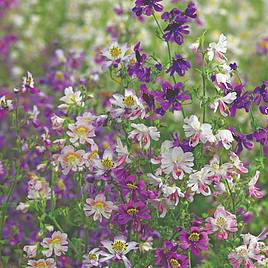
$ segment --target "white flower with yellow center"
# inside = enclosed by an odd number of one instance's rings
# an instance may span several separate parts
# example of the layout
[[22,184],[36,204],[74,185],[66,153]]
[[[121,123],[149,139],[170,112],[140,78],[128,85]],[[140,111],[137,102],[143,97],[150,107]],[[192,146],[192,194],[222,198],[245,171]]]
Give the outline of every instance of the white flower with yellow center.
[[103,194],[99,194],[94,198],[96,199],[92,199],[90,198],[86,199],[86,204],[84,205],[84,209],[85,215],[89,217],[93,215],[93,220],[96,221],[102,222],[102,216],[107,219],[109,219],[111,216],[113,210],[117,210],[117,207],[110,201],[106,201],[105,195]]
[[82,150],[75,151],[74,147],[72,146],[67,146],[63,148],[59,157],[58,156],[58,161],[59,161],[63,169],[63,174],[66,175],[72,170],[72,171],[76,171],[83,166],[84,162],[83,159],[83,155],[86,153]]
[[66,87],[64,91],[65,96],[64,96],[59,99],[64,103],[58,106],[59,109],[67,110],[71,105],[82,106],[84,105],[83,99],[80,91],[74,91],[72,87]]
[[33,268],[56,268],[56,264],[54,259],[53,258],[49,258],[47,259],[31,260],[28,261],[28,266],[26,267]]
[[102,159],[98,159],[94,161],[95,164],[97,169],[96,171],[96,175],[100,176],[105,174],[106,173],[110,171],[115,167],[115,163],[113,159],[113,154],[111,150],[110,149],[106,149],[103,154],[103,155]]
[[60,231],[56,231],[52,234],[51,238],[44,238],[42,242],[41,243],[42,247],[46,249],[41,252],[47,257],[48,257],[52,256],[53,252],[54,252],[56,256],[59,256],[63,255],[67,252],[68,248],[67,234],[65,233],[61,233]]
[[134,242],[126,242],[126,238],[123,236],[116,236],[113,241],[101,241],[101,245],[108,250],[107,254],[106,252],[102,252],[101,255],[105,256],[99,260],[104,261],[106,261],[112,259],[119,260],[123,260],[124,264],[126,268],[131,268],[131,264],[129,260],[126,256],[126,254],[132,250],[138,249],[137,248],[138,243]]
[[99,257],[101,252],[99,248],[95,248],[91,250],[87,253],[88,254],[83,255],[83,260],[82,267],[80,268],[84,268],[97,267],[100,265]]

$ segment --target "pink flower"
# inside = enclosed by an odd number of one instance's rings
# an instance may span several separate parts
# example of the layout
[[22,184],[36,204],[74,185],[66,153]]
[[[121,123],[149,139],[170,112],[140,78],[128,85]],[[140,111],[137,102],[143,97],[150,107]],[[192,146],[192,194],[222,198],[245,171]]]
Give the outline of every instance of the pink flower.
[[247,173],[248,171],[249,170],[245,167],[243,163],[239,158],[234,152],[230,152],[229,157],[230,155],[230,158],[233,163],[233,164],[237,169],[239,171],[242,173]]
[[217,232],[217,238],[221,240],[225,240],[228,239],[228,232],[237,232],[237,225],[236,216],[225,210],[225,208],[221,205],[219,205],[214,213],[214,217],[210,217],[206,219],[206,228],[209,234]]
[[259,188],[255,186],[259,178],[260,172],[258,171],[256,171],[256,173],[254,177],[252,178],[251,179],[249,183],[249,195],[250,197],[254,197],[258,199],[259,199],[263,198],[264,194]]
[[84,205],[84,209],[85,215],[89,217],[90,216],[94,215],[93,217],[94,221],[98,221],[102,222],[102,216],[107,219],[108,219],[111,217],[112,211],[117,209],[117,207],[110,201],[106,201],[105,196],[104,194],[99,194],[94,198],[96,199],[92,199],[90,198],[86,199],[86,204]]
[[43,254],[47,257],[53,256],[52,255],[54,250],[55,255],[57,256],[61,256],[61,255],[66,253],[68,249],[67,233],[61,233],[60,231],[56,231],[52,234],[51,238],[44,238],[41,244],[46,250],[43,251]]

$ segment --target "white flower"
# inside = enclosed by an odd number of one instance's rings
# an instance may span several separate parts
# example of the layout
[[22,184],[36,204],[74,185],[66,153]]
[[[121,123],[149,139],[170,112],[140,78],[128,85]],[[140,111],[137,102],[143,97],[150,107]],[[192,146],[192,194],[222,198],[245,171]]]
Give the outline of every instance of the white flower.
[[132,123],[131,126],[135,129],[131,131],[128,137],[131,139],[133,139],[139,141],[140,145],[141,148],[143,144],[144,146],[144,148],[147,149],[150,147],[150,139],[157,141],[159,140],[160,136],[160,134],[156,127],[147,127],[146,125],[142,124],[136,124]]
[[64,119],[60,117],[55,114],[53,114],[53,115],[50,119],[52,123],[52,128],[55,130],[61,130],[63,126]]
[[165,174],[169,174],[172,173],[173,178],[176,179],[182,179],[184,174],[184,172],[189,173],[193,171],[192,167],[194,166],[194,162],[193,164],[194,159],[193,154],[189,152],[184,153],[181,147],[176,147],[169,150],[169,151],[162,154],[161,164],[161,168]]
[[86,167],[91,169],[92,168],[94,167],[94,161],[99,158],[98,151],[98,146],[95,144],[94,143],[91,147],[91,148],[90,152],[85,153],[83,156],[84,162]]
[[49,186],[49,184],[45,179],[34,176],[33,178],[29,180],[28,185],[28,194],[27,198],[35,200],[36,199],[50,199],[51,197],[51,190]]
[[233,103],[236,99],[237,93],[235,92],[231,92],[226,95],[226,96],[219,98],[212,104],[210,106],[214,111],[215,114],[218,108],[219,108],[221,114],[226,117],[227,116],[229,115],[229,109],[227,105]]
[[28,210],[30,206],[30,204],[21,202],[19,202],[18,206],[16,208],[17,211],[21,211],[22,213],[26,213]]
[[30,265],[26,267],[30,268],[36,268],[40,267],[45,268],[56,268],[56,264],[54,259],[53,258],[49,258],[47,259],[31,260],[28,261],[28,265]]
[[83,121],[77,121],[76,124],[69,124],[69,126],[68,127],[70,131],[67,131],[67,135],[70,137],[70,142],[72,143],[76,143],[78,140],[80,144],[85,144],[86,142],[90,144],[94,144],[94,140],[91,138],[95,137],[95,129],[92,125],[88,124]]
[[145,110],[143,105],[139,98],[136,96],[135,92],[129,89],[125,89],[125,95],[115,94],[114,93],[113,98],[110,99],[110,102],[114,107],[111,108],[111,112],[112,116],[116,118],[124,115],[127,119],[134,120],[138,118],[144,118],[145,114]]
[[38,244],[34,244],[36,245],[27,245],[23,247],[23,251],[25,251],[27,255],[27,258],[34,258],[36,257]]
[[90,198],[86,199],[86,203],[84,206],[84,211],[86,216],[92,216],[94,213],[93,220],[96,221],[102,222],[102,216],[107,219],[108,219],[111,217],[112,211],[117,209],[117,207],[110,201],[106,201],[105,196],[104,194],[99,194],[94,198],[96,199],[92,199]]
[[227,148],[227,150],[231,148],[231,144],[234,140],[233,136],[230,130],[219,130],[217,134],[216,133],[216,138],[219,143],[220,141],[226,150]]
[[5,95],[1,97],[0,100],[0,108],[2,109],[6,109],[10,111],[11,110],[14,108],[12,101],[12,100],[7,99]]
[[220,68],[220,72],[216,74],[216,79],[217,83],[221,83],[225,84],[227,83],[231,83],[231,78],[232,68],[227,64],[225,63],[219,66]]
[[65,103],[58,106],[60,107],[57,108],[65,110],[71,105],[83,106],[85,104],[81,101],[83,100],[80,91],[74,91],[72,87],[68,87],[64,89],[65,96],[61,97],[60,100]]
[[87,254],[83,255],[83,260],[82,267],[80,268],[85,268],[98,267],[100,264],[99,259],[99,255],[100,257],[101,252],[99,248],[95,248],[91,250]]
[[43,254],[47,257],[53,256],[52,255],[54,250],[55,255],[58,256],[64,255],[67,252],[68,248],[67,234],[65,233],[61,233],[60,231],[56,231],[52,234],[51,238],[44,238],[42,242],[41,243],[42,247],[46,249],[47,250],[43,250]]
[[214,58],[219,61],[220,60],[226,59],[224,54],[227,52],[227,39],[225,35],[223,34],[221,34],[219,38],[218,43],[213,42],[209,44],[209,48],[207,50],[208,57],[209,61],[212,61]]
[[113,153],[110,149],[106,149],[103,154],[103,155],[102,159],[96,159],[94,162],[97,168],[96,175],[100,176],[105,174],[106,173],[110,171],[115,167],[115,163],[113,159]]
[[201,141],[202,143],[206,143],[207,141],[211,142],[215,142],[215,137],[212,132],[212,128],[210,124],[205,123],[201,124],[198,119],[196,115],[191,115],[188,119],[188,117],[184,119],[184,124],[183,126],[186,138],[187,137],[191,137],[190,142],[190,146],[194,147]]
[[38,116],[40,113],[40,112],[36,105],[34,105],[33,108],[33,110],[28,112],[29,116],[32,121],[36,121]]
[[132,250],[138,249],[137,248],[138,243],[134,242],[126,242],[126,238],[122,236],[116,236],[113,241],[101,241],[101,243],[109,252],[110,253],[103,252],[100,254],[106,257],[101,258],[100,261],[106,261],[110,259],[114,258],[118,260],[123,260],[124,264],[126,268],[131,268],[131,264],[127,257],[126,258],[126,254]]
[[83,155],[86,153],[82,150],[75,151],[74,147],[72,146],[67,146],[63,148],[59,157],[58,156],[58,161],[59,161],[63,169],[63,174],[66,175],[72,170],[72,171],[76,171],[83,166],[84,162],[83,159]]
[[231,161],[232,161],[234,166],[242,173],[247,173],[248,171],[248,170],[244,165],[243,163],[239,158],[234,152],[230,152],[229,156]]
[[202,168],[201,170],[194,173],[195,174],[190,174],[188,184],[187,182],[187,186],[191,188],[192,191],[196,193],[200,193],[204,195],[205,196],[207,196],[211,194],[211,191],[208,185],[212,184],[211,183],[211,179],[210,181],[208,177],[209,175],[209,170],[206,168]]
[[23,80],[22,85],[22,92],[26,92],[27,91],[27,87],[32,88],[34,88],[34,80],[32,75],[28,70],[27,72],[27,76],[23,77],[22,80]]
[[129,154],[127,146],[124,146],[120,138],[118,136],[117,141],[117,142],[115,150],[116,151],[119,158],[120,159],[119,162],[124,162],[129,163],[132,161],[129,159],[130,155],[131,154]]
[[173,186],[163,185],[162,189],[163,195],[164,197],[169,199],[172,203],[173,202],[176,207],[177,205],[180,197],[184,197],[184,194],[182,193],[180,188],[175,185]]

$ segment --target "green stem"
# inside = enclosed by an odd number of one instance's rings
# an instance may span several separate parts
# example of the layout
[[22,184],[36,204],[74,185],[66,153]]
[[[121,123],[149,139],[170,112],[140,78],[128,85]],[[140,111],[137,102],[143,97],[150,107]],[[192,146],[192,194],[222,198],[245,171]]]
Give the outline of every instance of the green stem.
[[189,264],[189,268],[191,268],[191,252],[189,248],[188,253],[188,258]]
[[202,52],[202,82],[203,98],[203,123],[205,123],[206,119],[206,104],[205,100],[206,96],[206,79],[205,62],[205,54],[206,53]]

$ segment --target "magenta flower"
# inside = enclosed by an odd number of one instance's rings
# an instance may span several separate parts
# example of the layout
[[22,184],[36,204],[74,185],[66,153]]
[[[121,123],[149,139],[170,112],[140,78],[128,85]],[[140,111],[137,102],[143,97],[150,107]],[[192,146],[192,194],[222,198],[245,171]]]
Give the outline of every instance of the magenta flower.
[[188,258],[184,255],[180,254],[176,252],[173,252],[169,254],[168,253],[168,257],[167,268],[186,268],[190,267],[188,265],[189,263]]
[[228,232],[237,232],[237,225],[236,216],[225,210],[225,208],[221,205],[219,205],[214,213],[214,217],[210,217],[206,219],[206,228],[209,234],[217,232],[217,238],[221,240],[225,240],[228,239]]
[[201,229],[201,228],[197,226],[193,226],[190,228],[190,232],[186,232],[185,230],[181,231],[179,238],[180,244],[180,248],[184,250],[192,249],[191,250],[192,254],[198,255],[203,251],[208,250],[208,236],[207,232]]
[[122,193],[124,198],[128,193],[132,193],[133,194],[138,192],[142,192],[145,186],[143,180],[140,180],[136,181],[134,176],[128,176],[120,180],[120,185],[123,189]]

